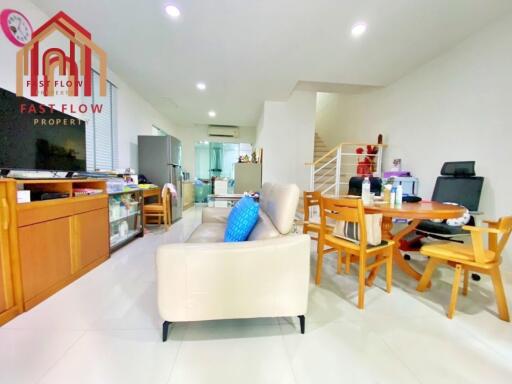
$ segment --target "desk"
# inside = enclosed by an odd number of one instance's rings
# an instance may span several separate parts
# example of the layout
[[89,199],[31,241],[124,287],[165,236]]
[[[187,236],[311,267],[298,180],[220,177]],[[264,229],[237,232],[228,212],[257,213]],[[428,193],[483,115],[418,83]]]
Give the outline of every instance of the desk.
[[[395,242],[394,255],[394,261],[398,267],[402,269],[406,274],[418,281],[422,275],[413,268],[410,263],[404,260],[399,248],[400,244],[400,240],[415,230],[418,225],[422,220],[435,219],[443,219],[456,218],[462,216],[465,211],[463,207],[435,202],[429,202],[423,201],[416,203],[404,203],[400,206],[392,206],[389,204],[376,203],[371,205],[365,206],[365,213],[379,213],[383,214],[382,231],[383,240],[392,240]],[[412,220],[406,227],[393,235],[391,231],[393,227],[392,218],[403,218]],[[367,285],[372,286],[380,267],[373,270],[368,277],[367,281]]]
[[149,188],[147,189],[143,189],[143,198],[145,199],[149,197],[155,197],[155,195],[158,199],[158,203],[161,203],[161,188]]

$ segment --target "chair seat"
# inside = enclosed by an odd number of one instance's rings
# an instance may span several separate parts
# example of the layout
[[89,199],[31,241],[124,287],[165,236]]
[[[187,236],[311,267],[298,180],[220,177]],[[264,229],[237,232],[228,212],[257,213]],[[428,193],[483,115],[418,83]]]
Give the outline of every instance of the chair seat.
[[[476,263],[473,248],[472,246],[450,242],[440,242],[425,245],[421,248],[420,252],[425,255],[441,259],[453,261],[460,261],[466,264],[471,264]],[[484,250],[484,263],[488,263],[489,267],[495,264],[495,253],[489,250]],[[486,264],[478,263],[479,266],[484,266]]]
[[[331,235],[327,234],[325,237],[325,241],[328,245],[342,247],[350,250],[359,251],[360,249],[360,245],[350,241]],[[377,246],[367,245],[367,254],[379,253],[389,247],[394,246],[394,242],[391,240],[385,241],[383,240],[381,244]]]
[[469,232],[462,229],[462,226],[451,226],[445,223],[439,223],[433,222],[429,220],[425,220],[420,222],[416,229],[417,231],[435,235],[450,237],[451,236],[465,235],[469,235]]
[[146,204],[148,205],[144,205],[144,212],[163,212],[164,207],[160,204]]

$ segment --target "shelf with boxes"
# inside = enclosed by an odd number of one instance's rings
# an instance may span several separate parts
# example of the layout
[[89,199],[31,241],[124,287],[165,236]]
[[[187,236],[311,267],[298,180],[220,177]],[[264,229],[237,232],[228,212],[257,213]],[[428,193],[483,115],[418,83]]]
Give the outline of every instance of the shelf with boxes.
[[138,237],[142,237],[144,233],[144,226],[142,214],[143,212],[143,190],[139,189],[132,189],[119,192],[109,192],[109,208],[110,248],[112,252],[117,249]]

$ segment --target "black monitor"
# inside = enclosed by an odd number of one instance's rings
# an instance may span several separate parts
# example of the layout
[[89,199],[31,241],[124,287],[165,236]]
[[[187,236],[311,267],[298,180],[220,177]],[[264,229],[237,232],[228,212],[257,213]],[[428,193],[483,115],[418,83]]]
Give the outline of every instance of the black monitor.
[[86,151],[85,122],[81,120],[23,97],[18,97],[13,93],[0,88],[0,169],[44,170],[61,171],[86,171]]

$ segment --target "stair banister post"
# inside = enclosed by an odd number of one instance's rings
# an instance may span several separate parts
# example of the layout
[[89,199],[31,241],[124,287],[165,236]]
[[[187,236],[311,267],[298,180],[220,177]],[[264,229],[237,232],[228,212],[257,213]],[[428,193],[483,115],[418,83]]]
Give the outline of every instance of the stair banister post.
[[310,191],[314,191],[315,189],[314,181],[315,173],[315,165],[313,162],[310,167]]
[[336,168],[335,173],[336,171],[335,178],[335,193],[336,197],[338,197],[340,193],[340,181],[341,161],[342,145],[341,145],[337,148],[336,157]]
[[378,176],[380,177],[384,176],[382,174],[382,160],[383,150],[383,146],[379,146],[378,150],[377,161],[377,167],[376,171],[378,172]]

